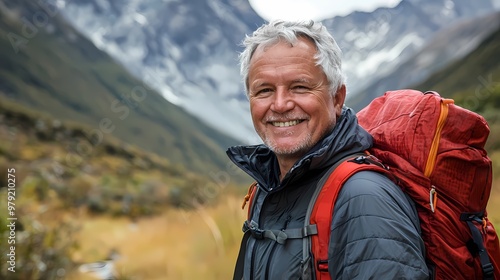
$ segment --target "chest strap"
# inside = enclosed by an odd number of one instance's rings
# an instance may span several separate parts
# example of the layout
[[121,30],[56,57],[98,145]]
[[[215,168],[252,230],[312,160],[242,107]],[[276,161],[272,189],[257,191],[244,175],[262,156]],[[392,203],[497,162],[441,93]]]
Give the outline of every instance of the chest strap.
[[318,233],[316,224],[310,225],[305,226],[301,228],[288,229],[278,230],[264,230],[259,228],[258,224],[254,221],[250,221],[246,220],[243,225],[243,233],[249,231],[252,237],[256,239],[263,239],[265,238],[273,240],[280,244],[285,244],[287,239],[299,239],[304,238],[308,236],[314,235]]

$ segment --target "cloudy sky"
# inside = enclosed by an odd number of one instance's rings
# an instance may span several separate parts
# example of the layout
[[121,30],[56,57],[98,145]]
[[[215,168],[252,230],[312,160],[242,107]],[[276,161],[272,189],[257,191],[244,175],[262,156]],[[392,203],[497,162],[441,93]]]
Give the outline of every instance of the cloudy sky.
[[262,17],[267,20],[277,19],[294,20],[309,20],[307,19],[321,20],[338,15],[346,15],[356,10],[361,11],[372,11],[378,7],[394,7],[402,0],[248,0],[256,12]]

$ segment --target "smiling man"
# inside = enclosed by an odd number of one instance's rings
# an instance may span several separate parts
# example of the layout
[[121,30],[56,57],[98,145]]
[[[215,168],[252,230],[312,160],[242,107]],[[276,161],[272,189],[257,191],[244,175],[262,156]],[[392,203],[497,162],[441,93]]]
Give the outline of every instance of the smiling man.
[[[320,188],[334,165],[347,157],[362,153],[372,145],[372,137],[357,124],[356,116],[352,110],[344,106],[346,91],[341,66],[341,51],[333,38],[320,23],[274,21],[261,27],[245,39],[244,44],[246,48],[240,56],[241,72],[246,87],[254,128],[265,143],[261,145],[230,147],[227,153],[232,161],[257,181],[257,188],[244,229],[245,233],[235,271],[235,279],[318,279],[319,275],[314,275],[319,266],[307,244],[314,233],[305,223],[308,207],[316,189]],[[377,172],[361,171],[352,176],[344,185],[335,203],[329,244],[323,244],[328,250],[327,268],[329,277],[333,279],[427,279],[429,275],[424,256],[424,245],[420,235],[420,226],[414,204],[392,181]]]
[[316,48],[313,42],[305,38],[299,38],[293,46],[285,41],[279,41],[273,45],[267,47],[263,45],[257,47],[250,61],[251,66],[248,76],[248,89],[253,122],[257,132],[264,142],[276,155],[280,164],[281,175],[284,176],[294,163],[299,159],[333,128],[337,119],[340,115],[345,97],[345,88],[342,84],[335,94],[329,94],[329,83],[326,76],[315,61]]

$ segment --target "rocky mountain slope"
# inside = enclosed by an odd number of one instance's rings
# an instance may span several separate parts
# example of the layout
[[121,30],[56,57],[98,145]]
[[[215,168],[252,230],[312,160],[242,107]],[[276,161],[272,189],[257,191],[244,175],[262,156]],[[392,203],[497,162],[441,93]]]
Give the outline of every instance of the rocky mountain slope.
[[[263,20],[254,12],[246,0],[192,0],[186,1],[164,0],[128,0],[120,1],[84,0],[72,1],[56,0],[64,17],[93,41],[97,46],[117,59],[136,76],[158,90],[169,101],[179,105],[216,128],[245,142],[258,142],[252,127],[239,75],[237,55],[241,49],[239,45],[244,36],[262,24]],[[356,12],[347,16],[324,20],[325,24],[334,35],[344,52],[345,59],[344,68],[348,77],[349,94],[355,96],[366,86],[391,72],[401,63],[424,47],[434,33],[463,19],[484,15],[495,9],[492,0],[404,0],[395,8],[380,8],[371,13]]]
[[[475,50],[482,41],[500,27],[500,12],[495,12],[484,16],[466,19],[439,31],[431,38],[427,41],[426,45],[406,60],[401,62],[396,68],[383,77],[370,84],[351,97],[347,103],[357,111],[367,105],[374,98],[382,94],[387,90],[391,90],[410,87],[427,79],[437,71],[456,61],[460,61],[463,57],[468,55],[471,51]],[[431,87],[426,90],[432,90]]]

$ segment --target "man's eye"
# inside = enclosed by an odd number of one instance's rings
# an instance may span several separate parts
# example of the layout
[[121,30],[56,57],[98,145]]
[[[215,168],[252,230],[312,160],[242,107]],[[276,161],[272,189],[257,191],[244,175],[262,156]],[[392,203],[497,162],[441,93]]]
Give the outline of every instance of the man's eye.
[[300,86],[295,86],[291,89],[294,91],[301,92],[308,91],[309,89],[308,87],[299,85]]
[[260,96],[260,97],[267,96],[273,91],[272,88],[262,88],[260,89],[255,89],[251,90],[251,91],[250,95],[255,97]]
[[255,95],[263,94],[267,93],[272,92],[272,89],[270,88],[265,88],[255,91]]

